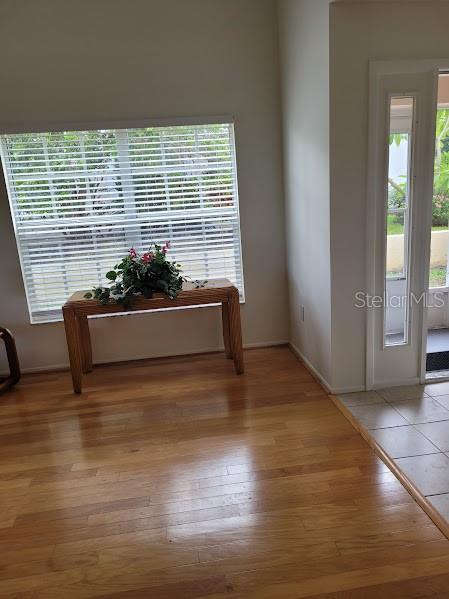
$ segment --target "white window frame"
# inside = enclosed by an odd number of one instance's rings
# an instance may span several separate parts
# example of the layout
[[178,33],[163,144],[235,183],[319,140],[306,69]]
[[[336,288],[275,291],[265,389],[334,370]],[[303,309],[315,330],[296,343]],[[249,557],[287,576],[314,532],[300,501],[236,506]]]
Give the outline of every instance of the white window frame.
[[[416,121],[419,127],[419,140],[415,139],[415,152],[420,155],[415,161],[414,183],[416,197],[430,199],[433,192],[433,166],[435,135],[435,117],[437,90],[437,76],[439,69],[443,69],[444,61],[432,60],[372,60],[370,65],[369,117],[366,229],[367,246],[366,259],[366,293],[372,297],[381,295],[379,281],[383,280],[384,257],[379,249],[380,235],[384,225],[381,207],[380,194],[384,179],[385,166],[379,154],[386,125],[383,121],[381,91],[383,82],[389,79],[395,81],[393,95],[409,96],[415,92],[419,93],[419,103]],[[422,302],[411,305],[413,339],[406,345],[395,345],[383,347],[383,328],[381,320],[373,309],[366,309],[366,390],[393,385],[410,385],[425,381],[425,353],[427,330],[427,313]],[[417,298],[428,291],[430,247],[431,213],[431,202],[415,202],[415,214],[412,230],[414,237],[414,248],[411,263],[413,270],[413,292]],[[416,83],[402,85],[402,78],[416,79]],[[419,233],[414,228],[420,222]]]
[[[245,304],[244,279],[241,234],[241,220],[239,206],[238,170],[236,152],[236,119],[232,116],[227,114],[201,117],[180,117],[164,119],[156,119],[120,120],[97,122],[77,122],[69,121],[50,125],[37,123],[23,128],[5,129],[1,131],[0,135],[27,133],[45,133],[67,131],[111,130],[120,135],[121,130],[154,127],[162,127],[225,124],[231,125],[231,136],[230,143],[233,179],[233,190],[237,215],[236,226],[238,230],[235,235],[239,242],[238,253],[238,268],[241,274],[240,304]],[[12,217],[15,236],[30,319],[30,324],[45,324],[63,321],[62,312],[58,317],[33,319],[33,311],[26,281],[30,282],[26,275],[19,244],[19,236],[16,224],[16,219]],[[14,214],[14,191],[9,184],[9,176],[4,176],[11,213]],[[123,194],[125,209],[135,210],[134,196]],[[0,140],[0,154],[5,170],[9,169],[9,158],[4,150],[2,142]],[[173,307],[163,308],[159,311],[167,311],[200,308],[205,306],[199,306]],[[121,160],[126,160],[127,147],[123,144]],[[137,311],[124,311],[119,314],[137,314]],[[49,309],[48,313],[54,315]],[[119,147],[119,139],[116,143]]]

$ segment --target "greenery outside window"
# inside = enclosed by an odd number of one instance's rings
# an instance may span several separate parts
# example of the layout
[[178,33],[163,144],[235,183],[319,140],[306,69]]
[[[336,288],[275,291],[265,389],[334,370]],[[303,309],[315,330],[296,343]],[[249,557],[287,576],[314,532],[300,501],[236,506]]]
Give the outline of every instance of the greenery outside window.
[[237,286],[244,297],[233,124],[229,123],[218,124],[160,126],[124,129],[106,129],[3,135],[0,139],[1,153],[29,308],[31,322],[60,320],[62,305],[73,291],[106,284],[105,274],[132,247],[144,252],[151,242],[171,242],[170,257],[182,264],[184,274],[196,279],[230,278]]

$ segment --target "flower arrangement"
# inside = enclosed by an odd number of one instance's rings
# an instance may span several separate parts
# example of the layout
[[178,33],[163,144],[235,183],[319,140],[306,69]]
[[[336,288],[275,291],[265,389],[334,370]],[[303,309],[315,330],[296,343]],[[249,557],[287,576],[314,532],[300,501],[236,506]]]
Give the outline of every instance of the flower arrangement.
[[106,273],[106,277],[112,284],[108,287],[95,287],[92,292],[86,293],[84,297],[88,299],[95,298],[103,304],[107,304],[112,299],[126,307],[131,304],[133,296],[140,293],[146,298],[151,298],[154,292],[163,292],[171,299],[175,299],[183,284],[186,279],[181,275],[180,270],[181,265],[167,259],[167,251],[170,247],[170,243],[166,242],[163,246],[156,244],[150,246],[149,250],[141,255],[137,253],[135,249],[131,248],[128,253],[114,269]]

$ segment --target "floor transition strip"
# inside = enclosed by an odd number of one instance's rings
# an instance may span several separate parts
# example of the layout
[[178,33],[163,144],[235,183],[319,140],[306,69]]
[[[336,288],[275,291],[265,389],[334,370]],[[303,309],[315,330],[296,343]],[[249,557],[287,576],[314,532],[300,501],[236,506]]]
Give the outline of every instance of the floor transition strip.
[[401,469],[394,459],[386,452],[372,435],[370,430],[363,426],[352,413],[339,399],[336,395],[330,394],[330,398],[336,406],[352,425],[356,429],[385,464],[393,473],[399,481],[444,535],[449,540],[449,523],[427,499],[416,486]]

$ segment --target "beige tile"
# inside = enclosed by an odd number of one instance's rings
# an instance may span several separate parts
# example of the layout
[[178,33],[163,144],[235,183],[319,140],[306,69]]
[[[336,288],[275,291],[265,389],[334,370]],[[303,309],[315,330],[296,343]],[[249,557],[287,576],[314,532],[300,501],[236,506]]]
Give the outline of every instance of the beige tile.
[[423,434],[435,445],[442,451],[449,451],[449,421],[442,421],[416,425],[416,428]]
[[428,501],[434,506],[441,515],[444,518],[449,521],[449,494],[441,494],[437,495],[434,495],[430,497],[427,497]]
[[416,424],[423,423],[440,421],[445,420],[449,420],[449,411],[436,401],[429,397],[424,397],[419,399],[407,400],[392,402],[389,404],[393,407],[407,420],[412,424]]
[[401,386],[393,387],[382,389],[377,390],[377,393],[384,399],[388,402],[404,400],[416,399],[421,398],[426,396],[425,390],[424,386],[420,385],[415,385],[413,386]]
[[439,395],[434,397],[435,401],[444,407],[449,410],[449,395]]
[[429,495],[449,493],[449,458],[441,452],[435,454],[401,458],[397,459],[397,464],[405,474],[424,495]]
[[394,458],[398,458],[428,454],[435,453],[439,451],[429,440],[412,426],[405,426],[373,430],[371,433],[374,438],[390,457]]
[[425,393],[433,397],[440,395],[449,395],[449,381],[444,382],[434,383],[425,385],[424,389]]
[[410,424],[397,411],[386,403],[383,404],[379,404],[360,406],[352,406],[348,408],[362,425],[369,429],[375,429],[389,427],[395,427]]
[[359,392],[337,395],[337,397],[345,406],[350,407],[350,406],[367,405],[381,403],[385,403],[384,399],[375,391],[369,391],[365,392]]

